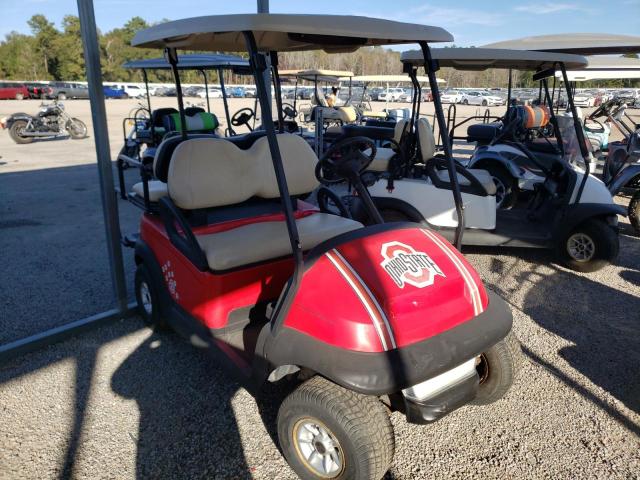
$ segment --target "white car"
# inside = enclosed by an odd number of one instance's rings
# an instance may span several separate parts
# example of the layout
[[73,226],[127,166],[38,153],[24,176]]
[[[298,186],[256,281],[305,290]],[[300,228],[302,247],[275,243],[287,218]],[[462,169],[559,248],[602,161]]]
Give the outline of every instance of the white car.
[[503,98],[484,91],[467,91],[462,94],[460,102],[465,105],[499,106],[504,104],[506,102]]
[[142,98],[146,96],[146,89],[137,85],[127,84],[120,84],[118,85],[114,85],[114,88],[124,90],[126,94],[129,98]]
[[389,88],[380,93],[378,97],[378,101],[399,101],[401,97],[405,94],[405,90],[402,88]]
[[596,101],[596,97],[589,93],[577,93],[573,98],[575,106],[580,107],[591,107],[595,106]]
[[[209,98],[222,98],[222,92],[220,89],[216,88],[209,88],[208,93]],[[206,98],[207,96],[207,92],[204,88],[203,90],[198,92],[197,96],[201,98]]]
[[446,104],[444,103],[449,103],[454,104],[459,103],[462,99],[462,93],[456,90],[447,90],[441,94],[441,103]]

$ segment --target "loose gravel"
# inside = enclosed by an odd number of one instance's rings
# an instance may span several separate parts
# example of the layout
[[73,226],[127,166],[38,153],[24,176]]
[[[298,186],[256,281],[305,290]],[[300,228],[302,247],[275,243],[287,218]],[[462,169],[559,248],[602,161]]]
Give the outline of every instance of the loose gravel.
[[[592,274],[579,274],[554,265],[552,255],[541,251],[468,249],[464,251],[489,287],[501,294],[512,307],[515,331],[523,345],[525,363],[507,398],[487,407],[466,406],[430,426],[409,425],[399,413],[391,415],[396,434],[396,456],[387,479],[552,478],[640,479],[640,239],[623,223],[619,263]],[[256,400],[202,353],[174,335],[153,333],[137,317],[113,323],[0,366],[0,479],[71,478],[94,479],[160,478],[283,479],[295,478],[277,448],[274,422],[283,393],[272,387]],[[99,199],[86,197],[81,190],[66,197],[62,192],[70,185],[85,189],[88,177],[42,171],[29,182],[11,175],[27,175],[11,159],[37,167],[38,160],[5,146],[6,137],[0,132],[0,191],[11,185],[10,211],[3,199],[0,235],[3,243],[0,323],[3,341],[88,314],[109,305],[111,295],[101,236]],[[69,201],[82,210],[62,210],[63,219],[76,221],[74,228],[62,228],[54,207],[45,208],[50,191],[57,202]],[[44,223],[6,228],[15,217]],[[135,227],[135,214],[123,209],[126,222]],[[91,152],[75,157],[80,167]],[[30,192],[40,200],[29,204]],[[61,142],[49,142],[54,151]],[[110,102],[109,108],[126,108]]]

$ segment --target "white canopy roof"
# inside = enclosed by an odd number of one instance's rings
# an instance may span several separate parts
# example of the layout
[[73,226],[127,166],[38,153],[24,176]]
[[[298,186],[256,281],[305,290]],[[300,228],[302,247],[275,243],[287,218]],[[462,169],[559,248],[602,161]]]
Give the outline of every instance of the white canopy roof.
[[242,31],[253,31],[259,49],[265,51],[311,50],[322,49],[331,52],[352,51],[362,46],[384,45],[414,43],[418,41],[437,42],[453,42],[453,36],[443,28],[356,16],[325,15],[261,14],[238,14],[197,17],[163,23],[138,32],[131,43],[135,46],[149,48],[173,47],[180,49],[235,52],[246,50],[246,44]]
[[[371,82],[382,83],[395,83],[412,82],[408,75],[362,75],[360,76],[354,76],[350,79],[354,82],[373,83]],[[418,76],[417,79],[420,83],[428,83],[429,81],[428,77],[424,76]],[[446,83],[446,81],[442,79],[438,78],[437,81],[439,83]]]
[[[615,54],[626,53],[640,53],[640,36],[599,33],[569,33],[564,34],[533,36],[485,45],[482,47],[493,48],[550,51],[572,53],[582,55]],[[639,18],[633,16],[629,20],[636,18],[636,23]]]
[[636,79],[640,78],[640,59],[633,58],[605,56],[593,56],[588,58],[589,65],[584,69],[574,70],[566,72],[570,81],[582,81],[604,79]]
[[[542,70],[552,68],[555,63],[564,63],[567,68],[575,69],[587,66],[587,59],[581,56],[561,53],[521,50],[485,48],[431,48],[432,58],[439,61],[440,66],[451,67],[461,70],[485,70],[491,68],[525,70]],[[424,59],[422,51],[414,50],[405,52],[401,56],[401,61],[419,65],[424,65]]]

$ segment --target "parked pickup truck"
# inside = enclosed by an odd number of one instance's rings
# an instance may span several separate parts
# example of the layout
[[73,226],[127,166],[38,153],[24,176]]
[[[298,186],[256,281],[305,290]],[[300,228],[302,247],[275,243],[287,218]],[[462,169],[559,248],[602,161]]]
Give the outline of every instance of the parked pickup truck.
[[88,87],[82,84],[70,82],[50,82],[49,86],[52,90],[47,94],[47,98],[52,99],[64,100],[67,99],[89,99],[89,92]]

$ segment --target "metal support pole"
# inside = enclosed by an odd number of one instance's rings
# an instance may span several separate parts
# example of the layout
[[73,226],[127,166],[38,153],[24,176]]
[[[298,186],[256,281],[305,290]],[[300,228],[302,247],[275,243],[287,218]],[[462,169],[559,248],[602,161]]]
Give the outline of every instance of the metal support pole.
[[224,73],[222,68],[218,68],[217,71],[222,93],[223,102],[225,111],[225,115],[227,123],[227,130],[230,136],[234,136],[235,132],[232,127],[227,95],[224,81],[223,74]]
[[[269,105],[272,106],[271,85],[270,66],[269,61],[270,59],[268,54],[264,53],[265,60],[267,63],[267,69],[263,72],[264,82],[265,86]],[[269,0],[257,0],[257,13],[269,14]],[[264,125],[264,117],[265,113],[263,111],[262,115],[263,119],[262,120]],[[255,121],[255,115],[254,118]]]
[[211,113],[210,104],[209,94],[208,83],[208,77],[206,71],[202,68],[200,71],[203,77],[205,86],[206,101],[207,109],[208,113]]
[[111,276],[118,311],[123,315],[128,313],[126,284],[119,224],[119,217],[112,170],[104,94],[102,83],[99,48],[93,4],[93,0],[79,0],[77,1],[90,99],[101,195]]

